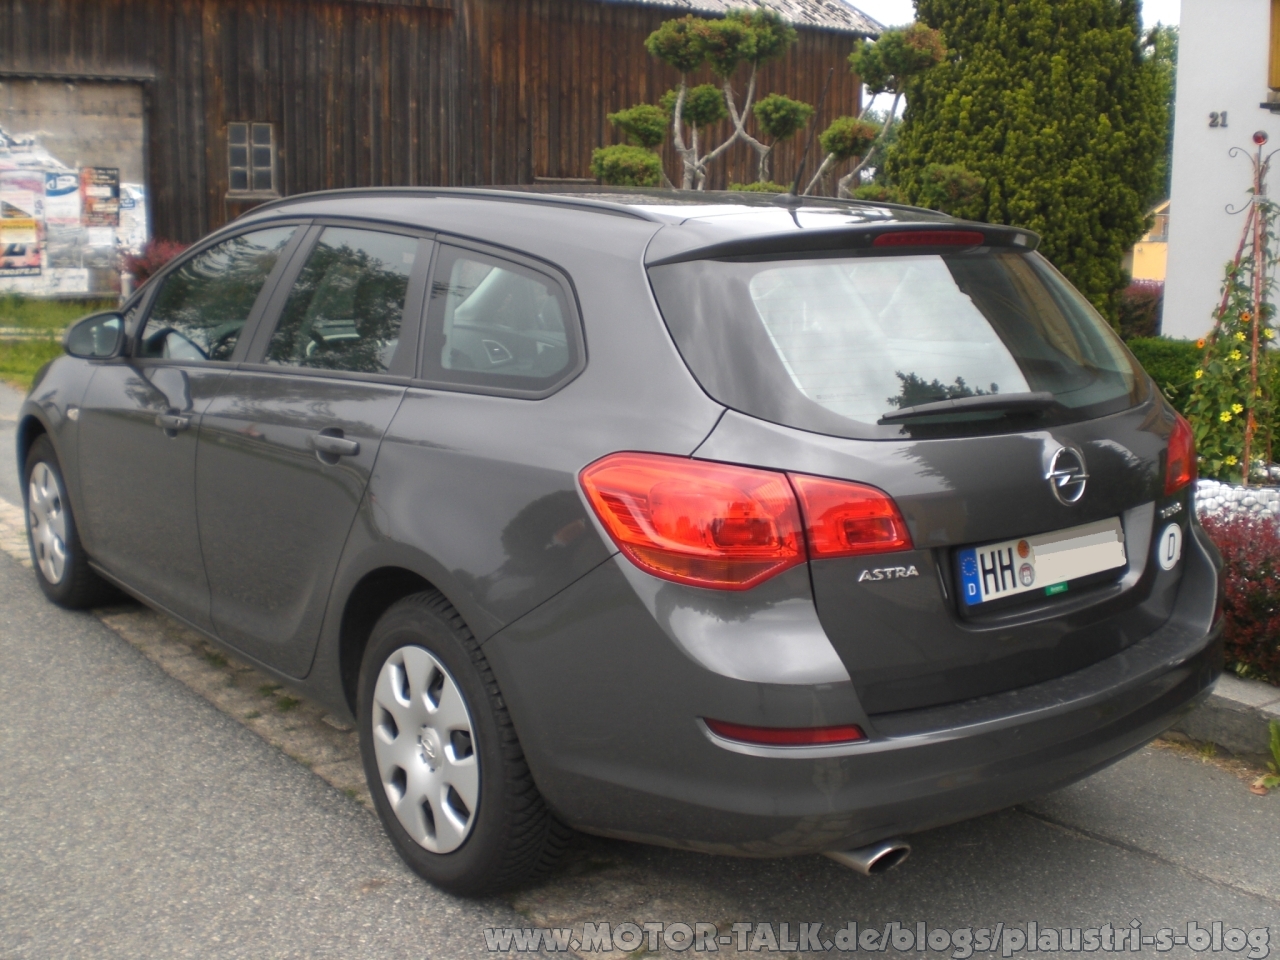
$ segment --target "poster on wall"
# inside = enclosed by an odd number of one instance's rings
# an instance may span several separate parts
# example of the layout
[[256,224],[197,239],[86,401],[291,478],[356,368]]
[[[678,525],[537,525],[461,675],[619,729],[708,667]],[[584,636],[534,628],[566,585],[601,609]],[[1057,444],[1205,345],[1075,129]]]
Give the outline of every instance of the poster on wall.
[[83,222],[86,227],[118,227],[120,220],[120,174],[118,168],[86,167],[81,170],[81,187],[83,207]]
[[143,89],[136,83],[6,78],[0,90],[0,190],[8,202],[0,207],[0,296],[11,293],[35,296],[109,296],[119,292],[126,255],[141,253],[148,240],[147,196],[144,188],[146,128]]
[[43,176],[37,172],[21,170],[0,170],[0,277],[38,276],[42,273],[41,241],[44,187]]
[[146,201],[144,187],[138,184],[121,183],[120,188],[120,221],[118,229],[118,241],[122,248],[130,250],[141,250],[147,243]]
[[84,241],[81,216],[82,209],[79,178],[75,173],[64,171],[50,171],[45,173],[45,196],[44,203],[45,225],[45,260],[50,269],[78,268],[82,266],[80,248]]

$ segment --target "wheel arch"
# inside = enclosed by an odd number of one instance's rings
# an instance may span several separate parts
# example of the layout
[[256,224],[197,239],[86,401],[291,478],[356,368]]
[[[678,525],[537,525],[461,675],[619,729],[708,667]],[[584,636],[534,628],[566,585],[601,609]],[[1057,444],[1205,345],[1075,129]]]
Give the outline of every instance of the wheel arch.
[[16,441],[17,451],[17,466],[19,478],[24,477],[27,459],[32,446],[40,436],[48,436],[61,462],[61,455],[53,438],[52,433],[41,419],[33,414],[29,413],[22,417],[18,425]]
[[338,664],[343,695],[354,716],[356,709],[357,693],[361,662],[374,626],[386,610],[403,598],[430,589],[437,589],[434,584],[417,572],[402,566],[389,565],[376,568],[363,575],[351,590],[344,603],[339,627]]

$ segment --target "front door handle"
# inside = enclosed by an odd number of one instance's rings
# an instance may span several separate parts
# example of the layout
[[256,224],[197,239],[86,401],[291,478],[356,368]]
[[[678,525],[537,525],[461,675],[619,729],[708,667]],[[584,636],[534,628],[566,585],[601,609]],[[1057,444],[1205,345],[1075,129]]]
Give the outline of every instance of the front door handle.
[[360,447],[358,442],[344,437],[322,432],[311,437],[311,444],[321,459],[328,463],[336,463],[338,458],[344,456],[354,456],[359,453]]
[[180,431],[186,430],[190,424],[190,416],[177,414],[161,414],[156,417],[156,424],[168,434],[171,436]]

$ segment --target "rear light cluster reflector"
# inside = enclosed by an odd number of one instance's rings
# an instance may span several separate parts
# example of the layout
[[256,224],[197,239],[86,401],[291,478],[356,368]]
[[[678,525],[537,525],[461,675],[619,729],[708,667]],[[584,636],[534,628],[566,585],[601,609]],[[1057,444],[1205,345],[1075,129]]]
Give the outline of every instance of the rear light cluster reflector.
[[1169,439],[1166,462],[1165,492],[1166,496],[1176,493],[1195,481],[1197,476],[1197,458],[1193,431],[1190,425],[1182,416],[1175,413],[1175,423]]
[[862,741],[868,739],[860,727],[851,724],[835,726],[803,728],[781,728],[748,726],[703,717],[704,722],[713,733],[721,737],[744,743],[766,746],[809,746]]
[[985,236],[979,231],[948,230],[904,230],[882,233],[876,236],[872,244],[877,247],[926,246],[979,246],[985,243]]
[[801,474],[788,474],[799,497],[805,522],[810,556],[814,559],[910,550],[912,546],[910,535],[894,501],[887,495],[873,487]]
[[579,480],[596,514],[620,550],[642,570],[671,581],[716,589],[745,590],[806,560],[911,550],[910,536],[894,501],[881,490],[855,483],[658,454],[618,452],[587,466]]

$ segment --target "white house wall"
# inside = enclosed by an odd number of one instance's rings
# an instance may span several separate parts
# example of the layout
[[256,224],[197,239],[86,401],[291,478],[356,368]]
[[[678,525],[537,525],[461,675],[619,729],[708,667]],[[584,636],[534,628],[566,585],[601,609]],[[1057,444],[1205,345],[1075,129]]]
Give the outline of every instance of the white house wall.
[[[1229,215],[1225,207],[1244,208],[1249,200],[1251,168],[1245,156],[1229,157],[1230,147],[1254,149],[1251,138],[1255,131],[1264,130],[1270,138],[1269,148],[1280,148],[1280,116],[1259,107],[1267,95],[1270,0],[1182,0],[1167,275],[1162,330],[1170,337],[1198,338],[1213,326],[1212,314],[1219,302],[1225,263],[1234,257],[1244,225],[1245,214]],[[1210,113],[1228,113],[1227,127],[1210,127]],[[1277,162],[1270,193],[1280,195],[1280,166]]]

